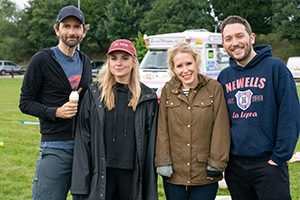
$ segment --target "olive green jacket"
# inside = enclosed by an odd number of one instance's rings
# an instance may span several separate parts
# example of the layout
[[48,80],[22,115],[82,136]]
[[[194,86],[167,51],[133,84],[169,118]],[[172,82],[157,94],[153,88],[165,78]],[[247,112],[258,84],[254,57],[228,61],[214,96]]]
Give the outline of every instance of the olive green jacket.
[[181,91],[181,83],[179,79],[175,77],[168,81],[162,90],[159,109],[156,148],[155,167],[159,166],[172,165],[173,171],[173,175],[167,182],[180,185],[203,185],[212,183],[222,179],[222,176],[212,180],[207,180],[207,165],[215,168],[222,172],[224,171],[229,158],[230,140],[230,125],[227,106],[224,95],[222,86],[215,80],[199,74],[199,83],[194,89],[190,89],[188,97]]

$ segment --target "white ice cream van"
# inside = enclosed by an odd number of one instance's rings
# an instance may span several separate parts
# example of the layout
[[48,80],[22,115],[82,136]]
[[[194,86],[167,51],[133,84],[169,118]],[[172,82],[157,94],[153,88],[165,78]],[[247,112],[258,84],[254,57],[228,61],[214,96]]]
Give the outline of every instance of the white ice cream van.
[[294,78],[297,79],[295,78],[299,79],[300,77],[300,57],[289,57],[288,61],[287,62],[287,66],[291,72]]
[[148,50],[140,65],[140,69],[141,81],[148,86],[157,90],[161,89],[166,82],[170,79],[168,71],[167,56],[167,50],[178,42],[181,41],[185,41],[196,47],[200,51],[201,57],[202,62],[200,68],[200,73],[209,77],[216,78],[221,70],[229,65],[229,55],[225,52],[221,43],[222,39],[221,33],[216,33],[210,32],[205,29],[198,29],[194,30],[187,30],[183,32],[155,35],[150,36],[144,35],[145,44]]

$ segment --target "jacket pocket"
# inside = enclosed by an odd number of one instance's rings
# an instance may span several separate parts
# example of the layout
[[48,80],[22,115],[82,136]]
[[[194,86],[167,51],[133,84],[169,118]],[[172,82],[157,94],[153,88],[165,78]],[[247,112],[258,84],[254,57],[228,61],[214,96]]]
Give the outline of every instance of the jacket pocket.
[[203,124],[208,125],[211,127],[213,126],[214,118],[213,102],[211,98],[207,98],[205,99],[201,99],[194,101],[193,106],[193,111],[195,115],[195,119],[193,120],[199,121],[199,123]]
[[191,177],[198,181],[201,181],[206,180],[207,174],[207,173],[206,169],[209,156],[209,153],[204,154],[202,153],[203,154],[199,154],[196,156],[196,160],[197,161],[193,162],[191,170]]
[[210,98],[206,98],[208,99],[201,99],[197,101],[194,102],[194,106],[200,107],[203,108],[210,106],[213,104],[213,100]]
[[205,163],[203,162],[207,163],[208,162],[209,154],[208,153],[206,154],[198,154],[197,157],[197,161],[200,163]]
[[237,126],[233,126],[231,129],[231,136],[232,142],[231,153],[234,155],[245,157],[254,157],[261,158],[269,156],[272,152],[273,150],[273,146],[272,142],[265,134],[260,128],[259,126],[245,125],[239,125]]
[[166,107],[169,108],[175,108],[180,106],[181,102],[179,100],[175,99],[169,99],[166,103]]
[[183,109],[181,103],[178,99],[171,99],[166,102],[167,115],[168,127],[169,134],[171,135],[172,141],[182,142],[182,132],[183,126],[182,127],[183,120],[182,122],[183,116]]

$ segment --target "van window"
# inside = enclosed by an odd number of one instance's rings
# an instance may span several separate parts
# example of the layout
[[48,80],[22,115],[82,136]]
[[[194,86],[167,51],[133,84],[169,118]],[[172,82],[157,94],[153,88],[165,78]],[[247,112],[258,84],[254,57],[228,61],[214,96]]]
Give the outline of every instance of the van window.
[[167,51],[165,50],[149,50],[146,54],[141,63],[140,68],[143,69],[167,69],[168,65],[167,64]]
[[207,53],[206,62],[206,70],[209,71],[213,71],[217,70],[219,71],[228,66],[229,64],[229,56],[224,50],[223,46],[220,44],[206,44]]

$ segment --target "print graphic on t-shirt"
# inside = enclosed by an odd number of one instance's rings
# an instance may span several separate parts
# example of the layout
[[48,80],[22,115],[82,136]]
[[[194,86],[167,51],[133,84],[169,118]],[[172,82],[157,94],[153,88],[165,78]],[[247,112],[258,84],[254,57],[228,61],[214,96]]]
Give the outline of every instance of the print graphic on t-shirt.
[[69,79],[72,89],[77,89],[80,81],[81,79],[81,75],[74,75],[70,77],[69,78]]

